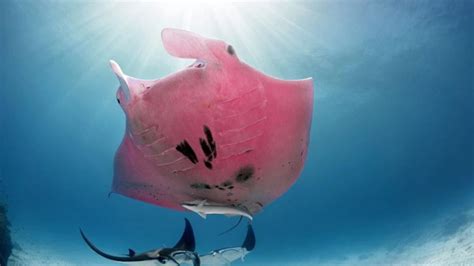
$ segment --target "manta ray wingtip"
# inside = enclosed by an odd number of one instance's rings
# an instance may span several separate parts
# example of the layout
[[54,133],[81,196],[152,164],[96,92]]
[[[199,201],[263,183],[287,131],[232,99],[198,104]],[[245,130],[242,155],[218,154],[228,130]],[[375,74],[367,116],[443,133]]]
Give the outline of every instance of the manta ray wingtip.
[[313,77],[307,77],[307,78],[295,80],[290,80],[290,82],[295,82],[299,84],[301,84],[304,86],[302,87],[311,88],[312,90],[314,81]]
[[162,37],[169,32],[172,31],[176,30],[175,28],[169,27],[165,27],[167,28],[163,28],[161,31],[161,35]]
[[167,40],[172,37],[175,32],[177,32],[181,31],[181,30],[174,28],[169,27],[167,28],[163,28],[161,32],[161,38],[165,46],[165,49],[167,49],[166,44]]
[[256,242],[255,234],[253,228],[251,224],[249,223],[248,225],[247,234],[245,239],[242,245],[242,247],[246,249],[247,251],[251,251],[255,248]]
[[109,63],[114,73],[119,77],[123,77],[124,75],[124,74],[119,64],[115,61],[111,59],[110,61],[109,59]]
[[124,74],[120,66],[117,62],[113,60],[109,60],[109,63],[112,69],[112,70],[117,77],[120,83],[121,87],[120,87],[123,92],[124,93],[126,102],[128,102],[130,100],[131,96],[131,94],[128,81],[128,76]]

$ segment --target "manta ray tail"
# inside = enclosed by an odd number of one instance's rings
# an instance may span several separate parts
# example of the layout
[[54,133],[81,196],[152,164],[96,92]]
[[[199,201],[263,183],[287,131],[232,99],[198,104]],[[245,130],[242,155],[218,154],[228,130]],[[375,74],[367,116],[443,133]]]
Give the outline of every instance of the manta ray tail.
[[219,236],[220,236],[229,232],[236,228],[240,223],[242,221],[243,217],[244,216],[240,216],[240,217],[237,223],[233,226],[225,231],[220,233]]
[[88,246],[95,252],[99,255],[103,257],[111,260],[123,262],[142,261],[146,260],[146,258],[132,257],[124,257],[114,256],[106,253],[97,248],[85,235],[81,229],[80,228],[80,233],[82,237]]
[[254,249],[256,244],[255,234],[251,224],[249,223],[248,225],[247,234],[245,239],[242,245],[242,248],[244,248],[248,251],[250,251]]
[[192,251],[195,251],[195,240],[192,226],[187,218],[185,218],[185,229],[182,235],[180,240],[175,244],[174,248],[176,249]]

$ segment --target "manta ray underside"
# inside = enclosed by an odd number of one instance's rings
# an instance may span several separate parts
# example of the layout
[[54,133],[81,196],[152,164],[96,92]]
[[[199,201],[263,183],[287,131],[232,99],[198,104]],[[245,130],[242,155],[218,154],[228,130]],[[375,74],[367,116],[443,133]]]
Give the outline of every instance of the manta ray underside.
[[116,98],[126,115],[126,131],[122,142],[115,156],[112,192],[168,208],[183,210],[183,203],[204,200],[210,204],[235,207],[252,215],[287,191],[299,176],[307,155],[313,107],[313,79],[293,80],[282,80],[261,73],[240,60],[234,47],[220,40],[206,38],[191,32],[175,29],[163,29],[162,38],[165,49],[175,57],[196,59],[195,63],[180,71],[163,78],[152,80],[142,80],[125,75],[117,62],[111,61],[111,66],[120,83]]

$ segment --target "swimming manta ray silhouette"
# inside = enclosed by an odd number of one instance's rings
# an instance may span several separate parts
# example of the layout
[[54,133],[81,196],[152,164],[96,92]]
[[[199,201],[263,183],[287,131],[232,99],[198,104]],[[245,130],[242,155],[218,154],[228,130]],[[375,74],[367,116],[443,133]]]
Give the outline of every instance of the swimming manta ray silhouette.
[[171,248],[160,248],[137,254],[134,250],[130,249],[129,250],[128,256],[119,256],[111,255],[99,249],[85,236],[84,232],[80,228],[80,233],[83,239],[90,248],[99,255],[105,258],[113,261],[134,263],[141,262],[158,262],[152,265],[180,265],[183,263],[192,263],[193,266],[200,266],[201,264],[199,255],[195,251],[196,244],[193,229],[188,219],[185,219],[185,229],[179,241]]
[[204,213],[208,206],[219,206],[222,213],[213,208],[213,213],[220,214],[240,215],[244,213],[252,215],[287,191],[299,176],[306,158],[312,117],[313,101],[313,82],[311,78],[300,80],[283,80],[267,76],[239,60],[234,47],[220,40],[206,38],[188,31],[168,28],[163,30],[161,36],[165,49],[175,57],[197,59],[194,63],[183,70],[160,79],[144,80],[131,77],[125,74],[115,61],[109,62],[120,83],[116,97],[126,116],[126,133],[115,156],[112,192],[164,207],[180,210],[188,209],[191,202],[205,202],[199,212]]

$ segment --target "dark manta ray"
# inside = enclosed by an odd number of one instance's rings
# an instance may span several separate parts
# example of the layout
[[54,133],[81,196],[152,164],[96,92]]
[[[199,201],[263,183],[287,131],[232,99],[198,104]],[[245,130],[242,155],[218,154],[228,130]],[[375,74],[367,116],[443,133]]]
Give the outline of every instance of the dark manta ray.
[[84,233],[80,230],[81,235],[84,240],[91,249],[101,256],[108,259],[121,262],[134,262],[155,261],[164,264],[173,263],[170,265],[180,265],[181,263],[192,262],[194,266],[200,266],[200,259],[195,250],[195,240],[192,227],[188,219],[185,219],[185,229],[180,239],[174,247],[157,249],[152,250],[138,254],[129,248],[129,255],[125,257],[111,255],[104,252],[99,249],[86,237]]

